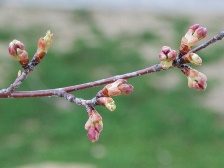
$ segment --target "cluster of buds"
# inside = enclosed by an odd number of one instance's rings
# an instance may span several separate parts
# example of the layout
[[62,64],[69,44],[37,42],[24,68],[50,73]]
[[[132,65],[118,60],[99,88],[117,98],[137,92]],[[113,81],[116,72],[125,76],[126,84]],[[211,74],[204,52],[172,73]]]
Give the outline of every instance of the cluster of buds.
[[10,55],[20,63],[23,68],[26,68],[29,62],[28,54],[26,50],[25,49],[25,45],[21,42],[15,39],[14,41],[13,39],[13,41],[9,43],[8,51]]
[[192,46],[196,44],[202,39],[206,37],[207,33],[207,29],[203,27],[200,27],[199,24],[195,24],[191,26],[190,26],[187,32],[183,38],[182,37],[180,48],[180,52],[181,54],[185,54],[189,52],[191,50]]
[[110,84],[107,84],[101,91],[100,90],[96,96],[97,97],[96,101],[98,105],[104,106],[108,108],[110,111],[114,111],[116,108],[115,102],[114,101],[111,97],[111,96],[126,95],[130,94],[133,90],[135,88],[131,85],[126,83],[128,82],[124,79],[118,79],[118,80]]
[[[17,40],[12,40],[14,41],[10,42],[8,49],[10,55],[20,63],[24,69],[28,68],[29,60],[27,51],[25,49],[25,45],[21,42]],[[37,51],[35,55],[31,61],[31,62],[35,62],[35,65],[37,65],[40,61],[46,54],[47,53],[52,42],[53,36],[53,34],[49,31],[48,30],[45,37],[41,37],[38,42]]]
[[103,129],[103,125],[102,118],[98,112],[93,108],[92,107],[87,110],[89,117],[89,118],[86,123],[85,125],[85,129],[88,130],[88,134],[87,135],[89,139],[93,142],[94,142],[98,141],[100,133]]
[[53,35],[50,31],[51,30],[48,30],[45,37],[41,37],[38,42],[38,45],[36,55],[41,59],[45,56],[48,51],[51,44],[54,36]]
[[[118,79],[118,80],[110,84],[108,84],[101,90],[97,93],[95,100],[95,104],[98,105],[104,106],[110,110],[110,111],[114,111],[116,108],[115,102],[114,101],[111,97],[111,96],[126,95],[130,94],[133,90],[135,88],[131,85],[126,83],[128,82],[124,79]],[[87,106],[87,112],[89,116],[89,118],[85,125],[85,129],[88,130],[88,134],[87,135],[89,139],[93,142],[97,141],[99,138],[100,132],[102,131],[103,127],[102,117],[100,115],[92,106]]]
[[[191,26],[190,26],[187,32],[183,38],[182,37],[180,48],[180,53],[183,55],[182,58],[184,61],[184,63],[191,63],[198,66],[202,64],[202,60],[196,53],[188,52],[191,50],[192,46],[196,44],[202,39],[206,37],[207,33],[207,29],[203,27],[200,27],[199,24],[195,24]],[[188,86],[191,88],[198,90],[205,90],[207,86],[206,80],[207,82],[207,77],[202,73],[188,66],[184,66],[181,70],[187,75],[188,81]]]
[[199,24],[195,24],[191,26],[190,26],[187,32],[183,38],[182,37],[179,53],[178,53],[174,50],[167,46],[163,46],[159,54],[160,63],[163,69],[167,69],[173,66],[180,68],[182,72],[186,75],[187,75],[188,81],[188,86],[197,90],[205,90],[207,86],[206,81],[207,81],[207,77],[203,74],[187,65],[185,64],[187,63],[191,63],[194,65],[202,65],[202,59],[195,53],[191,52],[191,50],[192,46],[196,44],[207,35],[207,29],[203,27],[200,27]]
[[163,69],[167,69],[172,66],[173,62],[176,58],[177,57],[177,53],[176,51],[171,49],[171,48],[167,46],[163,46],[160,53],[159,54],[159,59],[161,60],[160,64],[162,65]]

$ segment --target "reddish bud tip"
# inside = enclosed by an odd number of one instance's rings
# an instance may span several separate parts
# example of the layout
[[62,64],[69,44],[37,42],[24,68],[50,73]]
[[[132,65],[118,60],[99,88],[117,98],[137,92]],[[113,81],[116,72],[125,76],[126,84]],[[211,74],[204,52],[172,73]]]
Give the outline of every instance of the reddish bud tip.
[[191,25],[189,28],[189,30],[191,30],[193,32],[201,26],[198,24],[193,24],[195,25]]
[[93,126],[90,126],[90,127],[87,134],[88,138],[93,142],[99,141],[98,140],[99,138],[99,134],[101,134],[96,130],[95,126],[91,125]]
[[121,92],[122,95],[127,95],[131,93],[134,89],[134,87],[132,85],[128,84],[122,84],[118,86],[118,88]]

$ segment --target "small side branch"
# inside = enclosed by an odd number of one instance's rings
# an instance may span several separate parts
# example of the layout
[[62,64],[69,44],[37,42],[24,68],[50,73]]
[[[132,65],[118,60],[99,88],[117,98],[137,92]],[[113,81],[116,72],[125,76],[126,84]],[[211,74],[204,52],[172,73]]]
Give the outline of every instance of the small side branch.
[[221,31],[221,32],[209,40],[203,44],[202,44],[199,46],[191,50],[190,52],[195,53],[205,48],[213,43],[214,43],[219,40],[222,40],[224,36],[224,31]]

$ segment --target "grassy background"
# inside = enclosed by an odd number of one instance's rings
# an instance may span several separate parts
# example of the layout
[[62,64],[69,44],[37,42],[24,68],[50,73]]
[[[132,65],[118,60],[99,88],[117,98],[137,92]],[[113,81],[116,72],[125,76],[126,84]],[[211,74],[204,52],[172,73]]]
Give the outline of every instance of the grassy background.
[[[23,165],[50,161],[72,163],[90,163],[99,168],[122,168],[126,167],[133,168],[139,167],[178,168],[200,168],[209,167],[218,168],[224,166],[224,133],[223,116],[215,113],[202,105],[201,101],[215,85],[215,80],[209,82],[210,90],[203,92],[198,92],[188,88],[186,77],[176,70],[171,70],[127,80],[136,88],[130,96],[124,96],[114,97],[118,109],[112,114],[106,108],[96,107],[103,117],[104,128],[98,143],[91,143],[86,136],[84,126],[87,116],[83,107],[76,106],[58,98],[4,99],[0,100],[0,168],[12,168]],[[91,40],[84,35],[74,39],[69,50],[61,51],[54,47],[49,52],[44,60],[21,86],[20,90],[42,89],[60,87],[82,83],[143,68],[158,62],[157,59],[148,63],[138,49],[145,45],[155,44],[159,50],[164,41],[163,36],[158,32],[147,30],[131,33],[123,32],[116,36],[108,36],[92,17],[91,12],[83,11],[77,11],[70,13],[75,24],[85,24],[91,35]],[[2,44],[6,44],[14,38],[21,37],[26,44],[29,53],[34,53],[38,37],[42,36],[46,26],[32,26],[19,30],[9,24],[1,28],[0,39]],[[157,18],[164,22],[168,20],[175,35],[170,42],[172,47],[178,48],[180,39],[192,22],[188,17],[178,17],[161,15]],[[202,51],[203,55],[205,66],[220,60],[224,52],[222,46],[217,45],[211,50]],[[5,87],[15,78],[16,73],[20,67],[14,61],[1,57],[2,67],[5,62],[10,69],[4,79]],[[93,97],[101,87],[77,92],[76,96],[88,99]],[[172,88],[170,82],[178,80]],[[55,42],[61,40],[56,37]],[[8,70],[2,69],[5,74]]]

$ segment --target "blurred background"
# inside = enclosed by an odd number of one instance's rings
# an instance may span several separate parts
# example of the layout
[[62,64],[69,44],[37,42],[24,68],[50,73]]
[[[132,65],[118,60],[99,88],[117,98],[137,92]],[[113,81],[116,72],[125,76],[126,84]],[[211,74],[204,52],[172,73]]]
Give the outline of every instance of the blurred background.
[[[205,92],[199,92],[188,88],[187,79],[177,68],[128,80],[135,88],[134,92],[129,96],[120,96],[114,98],[118,109],[112,113],[101,107],[97,107],[97,111],[103,116],[104,128],[99,141],[95,143],[89,142],[84,125],[88,118],[83,107],[77,106],[59,98],[4,99],[0,99],[0,167],[5,168],[134,168],[202,168],[206,167],[219,168],[224,165],[224,103],[224,78],[223,74],[224,52],[223,41],[220,41],[198,53],[203,58],[203,66],[195,68],[207,75],[208,79],[208,86]],[[224,1],[200,0],[177,1],[127,0],[120,1],[92,0],[50,0],[46,1],[36,0],[31,1],[25,0],[6,0],[0,2],[0,88],[7,88],[17,76],[20,65],[7,54],[8,43],[15,38],[25,43],[30,57],[35,53],[38,39],[44,35],[49,28],[55,35],[53,44],[45,58],[25,81],[19,90],[35,90],[61,87],[88,82],[144,68],[159,63],[158,54],[162,46],[167,45],[174,49],[179,48],[181,38],[192,24],[197,23],[208,29],[207,40],[224,29],[224,14],[223,9]],[[73,93],[78,97],[90,99],[103,87],[87,89]]]

